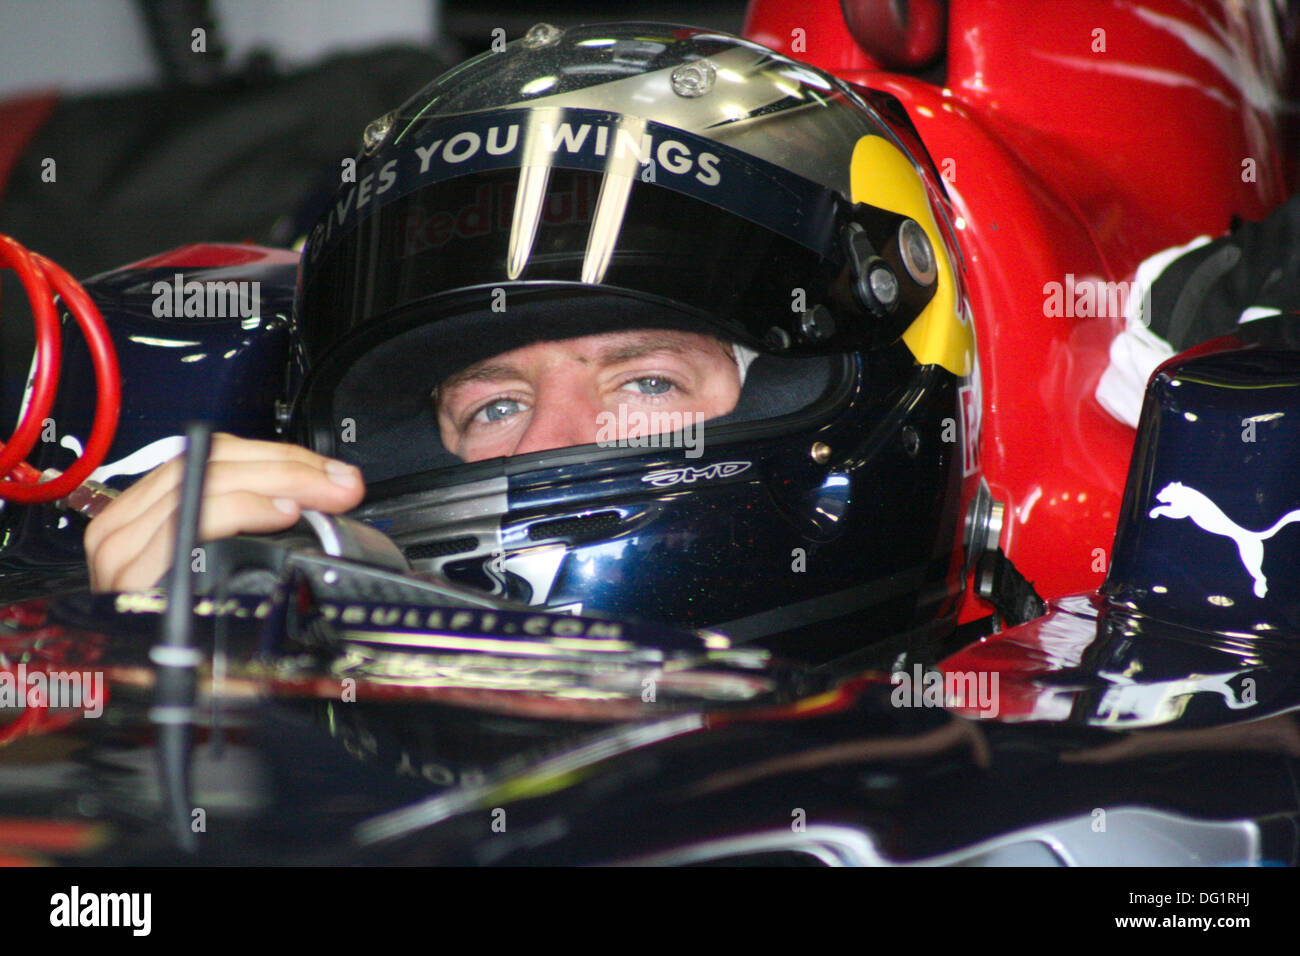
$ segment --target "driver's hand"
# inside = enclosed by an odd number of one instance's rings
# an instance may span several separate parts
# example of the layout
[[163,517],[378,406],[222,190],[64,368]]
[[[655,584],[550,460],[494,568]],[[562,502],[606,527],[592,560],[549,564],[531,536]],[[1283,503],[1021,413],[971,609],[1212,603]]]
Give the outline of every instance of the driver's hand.
[[[205,541],[243,533],[271,533],[292,527],[303,508],[338,514],[356,507],[364,496],[364,484],[359,469],[295,445],[243,439],[219,432],[213,438],[204,490],[199,539]],[[155,469],[126,490],[87,526],[84,541],[92,591],[135,590],[154,586],[171,566],[183,460],[179,456]]]

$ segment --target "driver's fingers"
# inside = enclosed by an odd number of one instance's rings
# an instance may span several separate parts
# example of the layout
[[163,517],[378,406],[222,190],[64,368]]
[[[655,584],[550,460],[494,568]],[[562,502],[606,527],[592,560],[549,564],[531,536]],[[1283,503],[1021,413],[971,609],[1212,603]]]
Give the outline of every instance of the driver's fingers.
[[[177,495],[171,495],[158,511],[162,512],[156,521],[128,526],[105,539],[94,555],[91,564],[91,590],[133,590],[153,586],[166,572],[171,563],[176,531]],[[245,490],[239,490],[204,497],[198,540],[208,541],[240,533],[269,533],[282,530],[294,524],[300,513],[298,505],[290,499],[269,497]]]
[[[360,479],[350,488],[336,484],[310,465],[289,461],[261,462],[233,462],[222,461],[208,465],[204,494],[205,501],[239,492],[248,492],[265,500],[283,499],[296,509],[306,507],[329,511],[343,511],[358,504],[364,492]],[[109,515],[108,509],[94,521],[106,520],[93,539],[87,528],[86,550],[93,563],[97,560],[99,552],[113,542],[113,553],[129,553],[132,549],[130,542],[139,542],[138,548],[153,537],[164,522],[169,522],[179,506],[181,489],[173,487],[166,490],[143,512],[130,519]],[[260,527],[238,525],[239,512],[222,512],[224,534],[260,531]],[[264,508],[259,510],[259,521],[263,521],[267,513]],[[107,521],[111,516],[117,519],[111,524]]]
[[[301,506],[334,513],[355,507],[364,495],[364,486],[358,469],[317,456],[315,462],[287,454],[270,460],[222,459],[211,461],[207,468],[204,491],[205,497],[241,490],[251,491],[270,498],[287,497]],[[86,553],[92,553],[111,536],[138,522],[146,521],[170,498],[179,500],[180,462],[173,461],[155,470],[109,505],[85,530]],[[147,529],[152,533],[165,513],[165,509]]]

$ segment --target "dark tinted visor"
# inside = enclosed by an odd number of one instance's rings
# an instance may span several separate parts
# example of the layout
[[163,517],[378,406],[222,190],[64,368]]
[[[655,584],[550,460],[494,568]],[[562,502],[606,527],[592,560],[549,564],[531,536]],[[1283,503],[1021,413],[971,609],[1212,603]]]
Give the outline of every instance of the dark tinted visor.
[[[504,110],[435,124],[388,159],[383,152],[358,173],[358,183],[317,227],[308,246],[299,319],[310,362],[338,349],[353,357],[402,330],[464,314],[466,290],[478,290],[492,311],[507,317],[513,290],[567,285],[651,299],[698,317],[701,329],[753,346],[809,355],[869,348],[896,339],[934,292],[911,283],[900,264],[900,303],[887,317],[873,316],[854,302],[844,246],[845,228],[856,221],[884,260],[896,259],[899,215],[848,201],[828,189],[762,160],[683,131],[596,110]],[[462,368],[486,356],[463,351],[463,332],[455,343],[455,364]],[[831,320],[811,329],[803,317],[819,305]],[[564,337],[552,329],[536,329],[533,340]],[[485,327],[495,355],[506,345]]]

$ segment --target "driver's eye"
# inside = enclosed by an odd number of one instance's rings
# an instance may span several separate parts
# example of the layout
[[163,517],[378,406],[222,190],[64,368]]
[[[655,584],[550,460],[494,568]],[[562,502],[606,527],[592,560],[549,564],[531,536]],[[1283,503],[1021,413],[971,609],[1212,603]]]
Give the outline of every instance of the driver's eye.
[[623,388],[633,387],[642,394],[651,395],[663,394],[670,390],[675,384],[672,380],[659,376],[649,376],[636,379],[625,384]]
[[475,421],[494,422],[499,421],[518,413],[521,409],[521,404],[513,399],[499,399],[489,403],[481,409],[474,417]]

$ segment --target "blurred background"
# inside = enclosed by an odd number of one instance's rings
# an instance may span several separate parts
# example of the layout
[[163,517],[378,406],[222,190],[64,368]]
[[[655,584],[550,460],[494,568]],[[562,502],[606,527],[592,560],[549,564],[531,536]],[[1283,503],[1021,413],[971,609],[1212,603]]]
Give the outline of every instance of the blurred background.
[[7,0],[0,4],[0,229],[84,277],[190,241],[289,242],[314,193],[335,183],[340,158],[355,154],[363,125],[405,99],[449,66],[488,48],[497,29],[513,40],[539,20],[562,25],[614,19],[662,20],[738,32],[745,12],[742,0],[652,0],[614,5],[576,0],[525,0],[507,5],[460,0]]
[[[612,4],[577,0],[513,0],[509,5],[465,0],[0,0],[0,231],[56,261],[81,279],[193,242],[254,242],[287,247],[302,235],[338,183],[341,160],[357,153],[363,126],[412,95],[451,65],[489,48],[495,35],[514,40],[539,20],[561,26],[604,20],[659,20],[739,33],[745,8],[743,0],[650,0]],[[31,315],[13,273],[0,275],[1,408],[15,408],[31,355]]]

